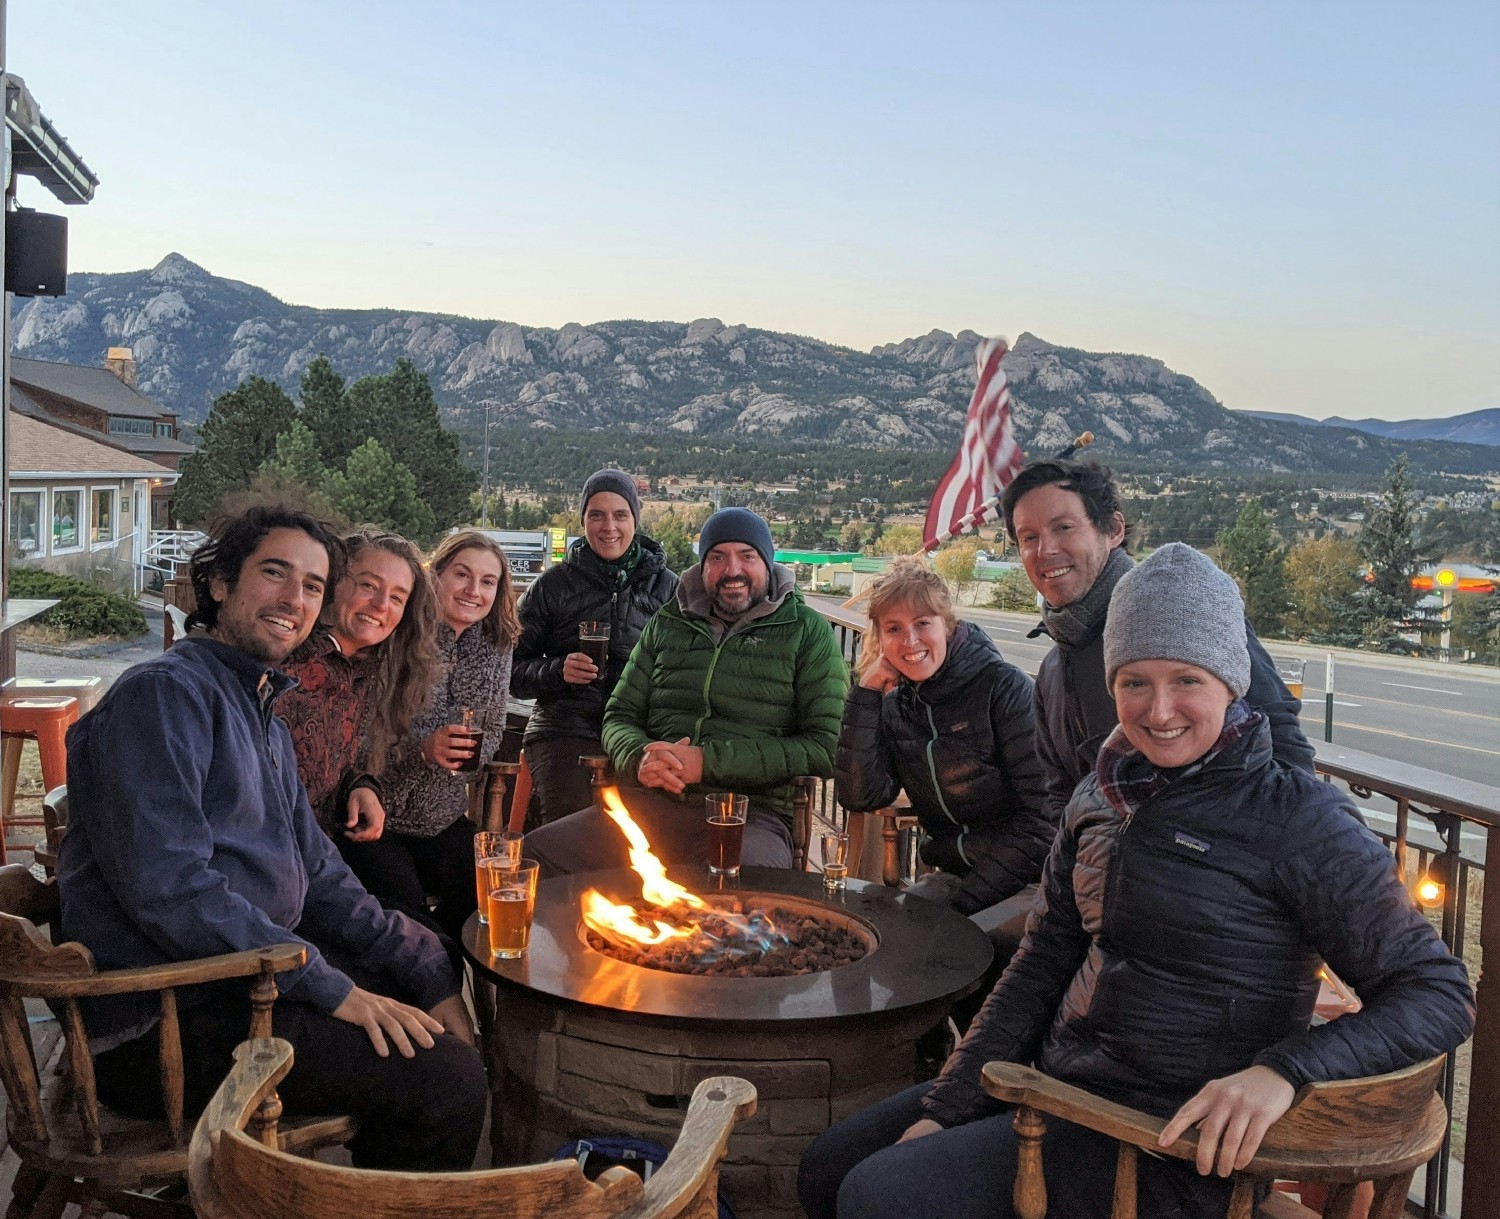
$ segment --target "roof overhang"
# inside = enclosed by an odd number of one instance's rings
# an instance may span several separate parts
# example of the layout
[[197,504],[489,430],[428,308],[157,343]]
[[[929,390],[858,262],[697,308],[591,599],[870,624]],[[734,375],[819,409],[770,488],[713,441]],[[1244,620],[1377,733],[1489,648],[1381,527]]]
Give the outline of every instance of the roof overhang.
[[20,77],[8,73],[4,75],[5,99],[5,124],[11,135],[12,164],[15,172],[35,177],[63,204],[87,204],[93,197],[99,180],[42,112],[38,103]]
[[161,473],[137,471],[114,472],[108,471],[35,471],[9,470],[9,478],[12,484],[19,480],[32,481],[87,483],[105,480],[141,480],[159,483],[176,483],[180,477],[180,473],[163,468]]

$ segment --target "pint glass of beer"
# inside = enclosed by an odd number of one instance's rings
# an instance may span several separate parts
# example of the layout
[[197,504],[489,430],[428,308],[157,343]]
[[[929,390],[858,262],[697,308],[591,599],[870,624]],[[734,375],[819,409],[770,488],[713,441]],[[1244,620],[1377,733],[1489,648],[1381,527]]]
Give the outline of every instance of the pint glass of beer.
[[584,620],[580,623],[579,634],[579,649],[593,661],[602,677],[607,667],[609,653],[609,643],[611,635],[611,625],[609,621]]
[[512,959],[522,957],[527,949],[538,887],[539,864],[536,860],[523,859],[513,866],[508,862],[490,861],[485,864],[487,912],[491,955],[500,959]]
[[523,835],[519,833],[480,831],[473,835],[477,901],[479,921],[485,924],[488,920],[486,878],[485,865],[502,863],[515,868],[521,862]]
[[1304,685],[1305,661],[1300,658],[1290,657],[1272,657],[1278,674],[1294,698],[1302,700]]
[[748,796],[727,792],[709,794],[705,797],[710,869],[711,874],[734,877],[739,875],[744,834],[748,811]]

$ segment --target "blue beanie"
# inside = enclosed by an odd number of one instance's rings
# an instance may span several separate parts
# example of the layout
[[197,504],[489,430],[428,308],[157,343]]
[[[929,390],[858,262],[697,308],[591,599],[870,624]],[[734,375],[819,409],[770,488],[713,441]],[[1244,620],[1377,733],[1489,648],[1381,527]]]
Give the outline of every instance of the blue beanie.
[[701,561],[715,546],[725,543],[740,543],[753,547],[763,560],[769,573],[774,565],[774,543],[769,526],[760,516],[743,507],[732,507],[719,510],[706,521],[699,535],[698,552]]

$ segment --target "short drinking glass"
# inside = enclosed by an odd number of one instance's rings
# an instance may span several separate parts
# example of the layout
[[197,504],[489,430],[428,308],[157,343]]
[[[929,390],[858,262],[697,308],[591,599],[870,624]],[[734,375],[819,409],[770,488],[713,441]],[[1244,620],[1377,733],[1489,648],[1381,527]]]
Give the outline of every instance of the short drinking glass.
[[469,756],[459,763],[457,774],[467,776],[478,771],[484,759],[485,730],[488,717],[486,710],[470,707],[461,707],[456,714],[452,724],[455,734],[468,737],[473,742],[473,749]]
[[821,839],[824,885],[829,891],[843,891],[846,887],[849,845],[849,834],[841,832],[833,831],[822,833]]
[[477,901],[479,921],[485,924],[488,920],[486,889],[485,864],[502,863],[513,867],[519,865],[522,855],[523,834],[504,832],[479,831],[473,836]]
[[484,868],[486,879],[486,898],[491,955],[502,960],[522,957],[527,949],[538,887],[539,863],[535,860],[523,859],[516,864],[505,861],[487,861]]
[[705,798],[710,872],[715,875],[735,877],[739,875],[744,834],[748,811],[748,796],[728,792],[708,793]]

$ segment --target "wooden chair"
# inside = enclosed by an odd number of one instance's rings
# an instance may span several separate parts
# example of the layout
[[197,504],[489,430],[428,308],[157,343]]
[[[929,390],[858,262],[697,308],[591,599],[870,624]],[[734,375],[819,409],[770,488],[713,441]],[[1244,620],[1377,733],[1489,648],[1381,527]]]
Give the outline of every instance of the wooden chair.
[[[1324,1219],[1344,1219],[1361,1182],[1374,1183],[1371,1219],[1395,1219],[1402,1214],[1412,1176],[1440,1147],[1449,1121],[1445,1106],[1435,1090],[1445,1059],[1441,1056],[1400,1071],[1379,1076],[1306,1085],[1298,1091],[1291,1108],[1268,1130],[1256,1156],[1243,1172],[1236,1173],[1227,1219],[1316,1219],[1316,1215],[1284,1194],[1274,1194],[1252,1213],[1255,1185],[1279,1179],[1328,1183]],[[1020,1064],[996,1062],[985,1065],[982,1084],[991,1095],[1018,1106],[1014,1120],[1019,1139],[1019,1161],[1013,1202],[1020,1219],[1045,1219],[1047,1204],[1042,1168],[1043,1113],[1107,1134],[1119,1143],[1114,1219],[1136,1219],[1136,1167],[1139,1148],[1191,1162],[1197,1155],[1197,1130],[1191,1130],[1166,1150],[1156,1147],[1165,1120],[1107,1101]]]
[[[56,1219],[69,1201],[80,1204],[83,1219],[95,1219],[107,1211],[144,1216],[192,1215],[187,1206],[135,1192],[181,1181],[187,1169],[183,1068],[175,988],[234,978],[253,978],[251,1035],[269,1036],[276,973],[304,963],[305,947],[289,944],[183,963],[99,972],[86,948],[74,942],[53,946],[38,925],[58,926],[57,886],[37,880],[22,864],[0,868],[0,1073],[8,1098],[9,1139],[21,1162],[7,1219]],[[78,1000],[93,996],[160,993],[162,1019],[162,1089],[167,1115],[161,1122],[125,1119],[100,1106]],[[289,1152],[348,1141],[355,1129],[349,1118],[318,1118],[287,1126],[280,1137]],[[53,1001],[61,1012],[61,1035],[52,1054],[38,1065],[24,1002],[27,998]]]
[[645,1183],[628,1169],[615,1166],[590,1183],[575,1160],[467,1173],[403,1173],[356,1169],[297,1159],[273,1148],[274,1126],[256,1134],[247,1130],[293,1062],[292,1046],[280,1039],[246,1041],[236,1052],[236,1064],[195,1128],[189,1154],[189,1189],[199,1219],[311,1219],[355,1215],[363,1219],[614,1219],[711,1219],[716,1213],[718,1166],[735,1123],[756,1111],[756,1090],[746,1080],[725,1076],[706,1079],[695,1088],[677,1144],[665,1164]]

